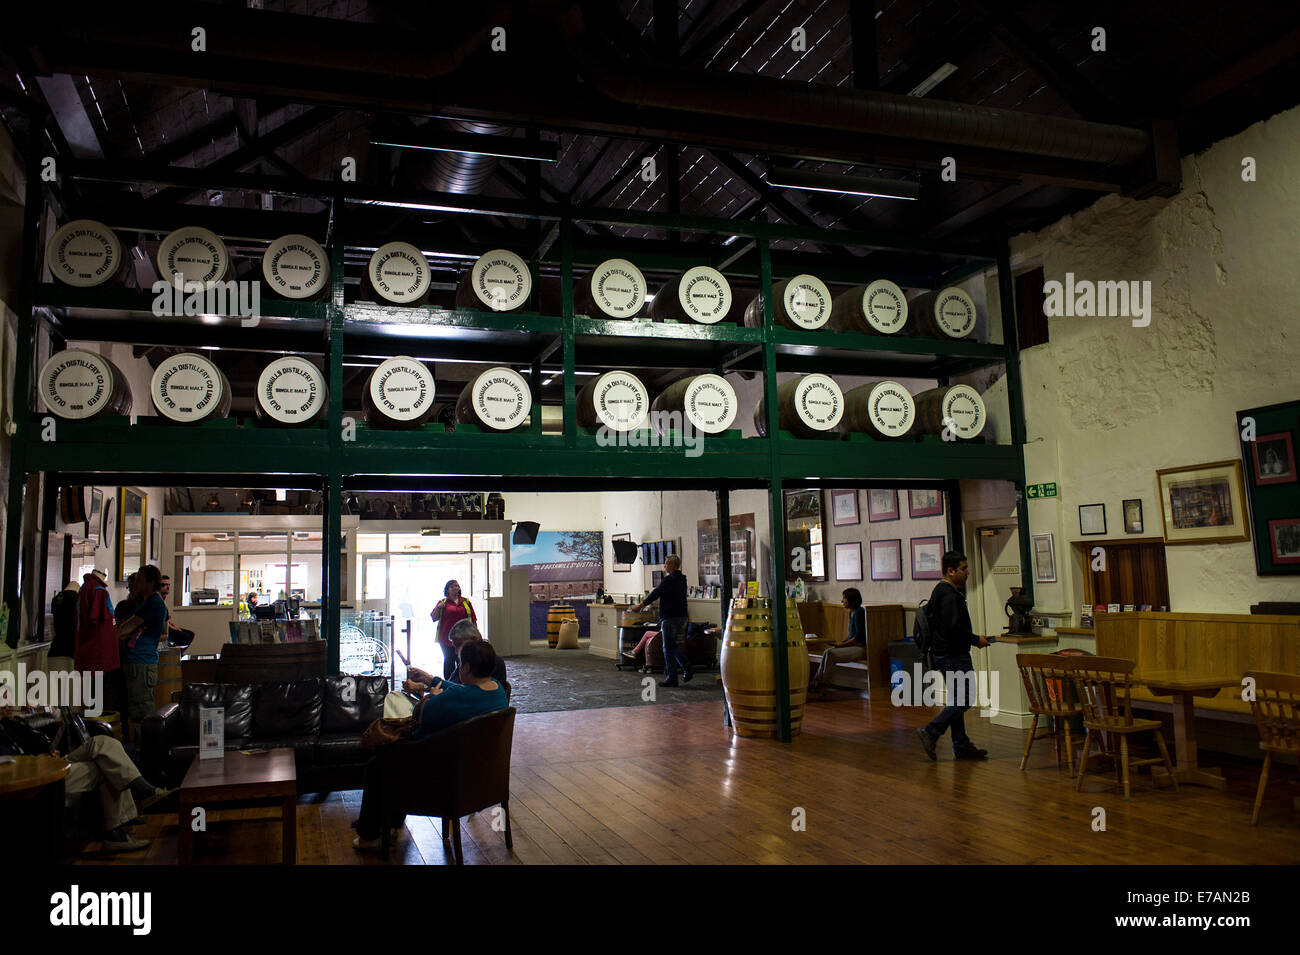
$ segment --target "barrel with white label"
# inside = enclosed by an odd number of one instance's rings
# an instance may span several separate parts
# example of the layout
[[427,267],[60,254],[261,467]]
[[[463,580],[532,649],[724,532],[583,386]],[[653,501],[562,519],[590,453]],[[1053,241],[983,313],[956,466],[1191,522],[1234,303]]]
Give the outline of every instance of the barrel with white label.
[[323,297],[329,290],[330,263],[325,250],[312,238],[299,234],[289,234],[272,241],[263,256],[262,270],[266,288],[276,295],[292,300],[311,300]]
[[945,340],[960,340],[970,338],[974,333],[978,318],[977,307],[969,294],[959,287],[948,287],[943,289],[924,293],[909,304],[910,311],[915,317],[916,331],[923,336]]
[[585,428],[606,427],[617,432],[636,430],[645,425],[649,410],[648,392],[637,376],[628,371],[614,370],[590,379],[577,395],[577,424]]
[[899,334],[904,330],[909,314],[909,306],[905,293],[897,284],[887,279],[878,279],[870,283],[856,287],[836,297],[832,307],[832,323],[837,331],[879,335]]
[[[837,430],[844,413],[844,395],[836,382],[828,376],[814,373],[788,380],[777,387],[778,427],[799,438],[819,438],[838,437]],[[767,419],[764,393],[755,409],[754,422],[759,435],[767,437]]]
[[431,278],[428,260],[420,249],[408,242],[394,241],[384,244],[375,251],[368,262],[360,293],[361,299],[387,304],[403,306],[419,306],[427,300]]
[[912,429],[916,420],[915,404],[909,391],[900,383],[887,380],[860,386],[852,389],[845,394],[845,409],[841,428],[848,433],[862,433],[878,439],[889,440],[905,437]]
[[258,379],[255,409],[257,416],[268,423],[285,426],[305,425],[317,419],[328,405],[328,393],[324,373],[312,362],[299,356],[286,356],[274,360],[263,369]]
[[655,321],[671,320],[704,324],[715,324],[726,319],[732,304],[732,295],[729,283],[719,271],[709,266],[696,266],[666,283],[655,295],[648,310]]
[[497,249],[486,253],[478,258],[470,269],[462,278],[457,289],[455,303],[457,309],[486,310],[501,312],[515,312],[523,310],[527,305],[531,289],[531,276],[527,265],[518,254],[504,249]]
[[157,254],[157,263],[162,279],[174,284],[178,281],[186,283],[201,283],[205,289],[230,278],[231,260],[227,249],[221,238],[208,229],[196,226],[179,228],[167,235],[160,243]]
[[46,264],[55,278],[65,284],[77,287],[92,287],[102,285],[125,275],[122,243],[114,232],[102,223],[87,219],[69,221],[54,232],[46,247]]
[[634,264],[624,259],[610,259],[597,266],[575,287],[575,313],[603,319],[629,319],[635,317],[644,305],[647,287],[644,276]]
[[961,440],[973,440],[981,434],[987,421],[985,405],[979,393],[969,385],[959,384],[945,388],[941,387],[918,394],[914,399],[917,415],[916,433],[943,435],[946,427],[954,438]]
[[456,405],[456,416],[459,423],[474,424],[493,431],[510,431],[523,426],[528,419],[532,404],[532,396],[527,382],[522,375],[507,367],[494,367],[480,374],[463,388]]
[[433,414],[435,394],[434,375],[423,362],[407,356],[399,356],[383,361],[372,373],[363,392],[363,403],[367,424],[376,428],[396,429],[417,428]]
[[232,398],[230,385],[223,372],[204,356],[193,353],[185,353],[165,358],[157,367],[152,378],[150,391],[154,406],[160,414],[178,423],[195,424],[216,418],[225,418],[230,410]]
[[131,390],[121,371],[108,359],[96,353],[74,349],[54,353],[41,367],[37,381],[38,394],[49,412],[67,421],[92,420],[108,414],[128,415],[132,406]]
[[[803,274],[774,284],[772,290],[774,320],[777,326],[793,330],[815,330],[826,326],[831,316],[832,298],[826,285],[819,279],[811,275]],[[763,326],[763,312],[762,297],[760,293],[751,300],[744,313],[744,325],[757,328]]]
[[735,391],[731,384],[719,375],[703,374],[679,379],[664,389],[652,404],[652,425],[661,435],[670,430],[682,429],[688,422],[696,431],[706,434],[719,434],[731,428],[736,418],[738,403]]

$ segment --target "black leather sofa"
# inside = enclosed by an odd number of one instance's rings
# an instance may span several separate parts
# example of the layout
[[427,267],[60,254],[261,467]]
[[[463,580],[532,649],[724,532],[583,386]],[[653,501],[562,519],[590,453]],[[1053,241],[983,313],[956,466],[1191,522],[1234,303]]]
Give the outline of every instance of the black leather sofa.
[[388,691],[387,677],[335,676],[285,682],[185,684],[179,703],[167,704],[146,719],[142,728],[140,765],[147,778],[178,787],[199,749],[199,709],[217,707],[224,708],[226,750],[289,748],[294,750],[299,794],[362,788],[364,766],[374,752],[360,746],[365,727],[382,716],[383,700]]

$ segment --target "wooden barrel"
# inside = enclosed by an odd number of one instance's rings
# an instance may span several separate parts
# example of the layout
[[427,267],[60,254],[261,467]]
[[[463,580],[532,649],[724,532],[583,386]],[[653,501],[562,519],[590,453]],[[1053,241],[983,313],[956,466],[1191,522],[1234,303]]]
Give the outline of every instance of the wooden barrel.
[[359,295],[364,300],[403,306],[419,306],[427,300],[431,279],[429,263],[423,252],[411,243],[394,241],[380,246],[372,255],[367,265]]
[[87,521],[89,508],[87,501],[89,488],[85,486],[65,486],[59,489],[59,518],[63,524],[83,524]]
[[313,362],[298,356],[284,356],[274,360],[263,369],[258,379],[255,411],[258,418],[272,424],[291,427],[308,424],[319,417],[328,406],[328,393],[324,374]]
[[132,394],[124,375],[109,359],[96,353],[77,349],[68,349],[54,353],[42,366],[37,381],[37,390],[44,408],[61,419],[86,421],[112,414],[129,416],[132,406]]
[[200,283],[206,289],[218,282],[226,281],[231,275],[231,259],[224,243],[214,232],[202,227],[191,226],[178,229],[165,236],[159,246],[156,259],[161,278],[168,283],[175,284],[177,274],[184,283]]
[[968,293],[957,287],[948,287],[943,289],[924,293],[911,301],[908,308],[915,317],[916,332],[922,336],[944,340],[959,340],[968,338],[974,333],[978,317],[976,305]]
[[456,292],[455,305],[457,309],[504,312],[522,311],[527,305],[531,289],[531,277],[527,264],[519,255],[504,249],[495,249],[479,257],[461,279]]
[[263,256],[262,270],[267,288],[276,296],[296,300],[314,300],[326,296],[330,289],[330,265],[328,256],[320,244],[310,237],[299,234],[289,234],[272,241]]
[[[823,327],[830,321],[832,300],[827,286],[815,276],[803,274],[774,284],[771,292],[776,326],[794,330],[815,330]],[[763,326],[762,295],[758,294],[751,300],[744,313],[744,324],[749,327],[759,328]]]
[[675,320],[680,322],[715,324],[724,320],[730,311],[732,300],[731,289],[725,277],[717,270],[709,266],[694,266],[683,274],[668,281],[655,295],[649,307],[650,316],[657,321]]
[[951,433],[959,440],[972,440],[982,433],[987,420],[985,405],[977,390],[967,385],[959,384],[944,388],[935,388],[917,395],[914,399],[917,415],[916,432],[923,434],[943,434],[946,423],[951,423]]
[[174,648],[159,646],[158,653],[157,680],[154,690],[154,701],[157,708],[171,703],[173,692],[180,694],[183,685],[181,667],[181,657],[186,649],[178,647]]
[[906,296],[898,285],[887,279],[878,279],[868,284],[858,286],[836,297],[832,307],[832,326],[838,331],[876,335],[898,334],[904,331],[909,316],[909,306]]
[[65,284],[77,287],[93,287],[124,279],[126,270],[122,243],[115,233],[104,224],[91,219],[79,219],[68,222],[55,231],[47,244],[45,262],[55,279]]
[[698,431],[705,434],[719,434],[731,428],[737,415],[738,401],[733,386],[722,377],[714,374],[703,374],[678,379],[662,391],[652,405],[652,424],[661,435],[666,433],[670,424],[675,424],[669,416],[675,413],[683,424],[688,421]]
[[151,381],[150,393],[154,406],[160,414],[178,423],[193,424],[229,415],[232,396],[229,381],[221,370],[204,356],[194,353],[183,353],[163,359],[157,367]]
[[915,404],[909,391],[900,383],[893,381],[882,381],[853,388],[845,396],[845,410],[841,425],[843,430],[850,433],[864,433],[878,439],[889,440],[905,437],[911,430],[916,420]]
[[605,427],[618,432],[631,431],[645,426],[649,410],[648,392],[638,377],[629,371],[614,370],[588,380],[577,396],[577,424],[585,428]]
[[549,608],[547,618],[547,634],[548,646],[554,649],[557,645],[561,626],[564,621],[572,619],[576,624],[576,612],[572,606],[564,603],[556,603]]
[[581,649],[578,641],[579,623],[576,617],[560,621],[556,649]]
[[108,725],[112,734],[115,739],[122,740],[122,735],[121,716],[119,712],[114,710],[104,710],[96,719]]
[[434,412],[435,383],[433,374],[424,363],[408,356],[399,356],[382,361],[372,374],[363,393],[363,404],[366,421],[371,427],[389,429],[410,429],[420,427]]
[[[772,598],[733,598],[724,635],[721,656],[721,671],[725,697],[736,734],[743,737],[772,738],[777,737],[776,687],[774,657],[775,639],[772,626]],[[787,600],[787,633],[785,643],[788,664],[789,706],[792,736],[800,734],[809,674],[809,664],[803,631],[793,601]]]
[[[777,386],[778,427],[801,439],[837,437],[837,430],[844,412],[844,396],[837,383],[828,376],[815,373],[788,380]],[[764,392],[754,412],[754,422],[760,436],[767,436],[767,417]]]
[[624,259],[617,258],[604,261],[590,272],[574,289],[575,313],[603,319],[631,319],[640,312],[645,302],[647,285],[644,276],[634,264]]
[[456,418],[459,423],[473,424],[495,431],[501,432],[515,430],[525,425],[532,407],[532,396],[527,382],[520,374],[504,366],[487,369],[465,386],[456,402]]

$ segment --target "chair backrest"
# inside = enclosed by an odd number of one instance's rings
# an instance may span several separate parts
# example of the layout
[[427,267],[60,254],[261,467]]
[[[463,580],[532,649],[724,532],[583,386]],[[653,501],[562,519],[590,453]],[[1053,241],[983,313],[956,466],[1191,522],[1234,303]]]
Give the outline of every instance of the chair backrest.
[[1131,703],[1131,675],[1136,665],[1135,661],[1121,658],[1107,657],[1075,657],[1070,674],[1073,678],[1086,722],[1115,726],[1131,726],[1133,722]]
[[509,799],[509,776],[516,708],[508,708],[472,718],[443,731],[448,737],[447,761],[443,768],[455,781],[453,815],[462,816],[500,803]]
[[1254,680],[1254,699],[1249,702],[1259,730],[1261,748],[1300,755],[1300,675],[1257,671],[1248,671],[1244,676]]
[[226,644],[216,665],[215,682],[228,683],[289,682],[324,677],[326,673],[326,640],[315,640],[281,644]]
[[1070,677],[1076,665],[1075,658],[1046,654],[1017,653],[1016,660],[1029,701],[1031,712],[1040,715],[1071,716],[1080,713],[1080,706]]

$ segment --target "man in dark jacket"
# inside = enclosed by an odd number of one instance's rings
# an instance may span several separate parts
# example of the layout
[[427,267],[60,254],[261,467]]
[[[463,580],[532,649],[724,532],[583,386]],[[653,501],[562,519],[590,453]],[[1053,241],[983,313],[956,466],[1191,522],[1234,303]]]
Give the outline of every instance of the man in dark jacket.
[[971,647],[988,647],[989,641],[973,633],[964,590],[968,574],[968,564],[966,555],[953,551],[945,554],[942,560],[943,579],[936,585],[925,610],[929,615],[933,635],[933,656],[935,669],[943,673],[948,691],[948,705],[927,726],[916,730],[929,760],[936,760],[936,743],[946,730],[951,729],[953,750],[955,759],[986,759],[988,751],[975,747],[966,733],[963,714],[973,704],[974,668],[970,653]]
[[677,644],[678,637],[684,637],[688,621],[687,597],[688,583],[681,571],[681,558],[675,554],[667,557],[665,561],[666,575],[660,584],[640,603],[629,609],[633,612],[641,610],[648,604],[658,601],[666,678],[659,685],[663,687],[678,687],[677,670],[683,671],[683,681],[689,681],[694,674],[684,651]]

